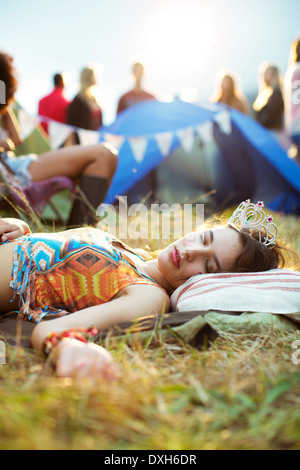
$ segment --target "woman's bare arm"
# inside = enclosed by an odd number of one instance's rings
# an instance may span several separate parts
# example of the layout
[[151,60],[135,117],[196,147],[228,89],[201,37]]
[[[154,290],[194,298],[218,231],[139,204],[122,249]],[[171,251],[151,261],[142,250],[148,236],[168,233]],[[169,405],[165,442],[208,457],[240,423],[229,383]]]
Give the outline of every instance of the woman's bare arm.
[[58,333],[76,328],[88,328],[92,325],[99,330],[105,329],[115,324],[136,319],[142,317],[155,313],[160,314],[164,311],[167,312],[170,307],[170,301],[168,295],[157,287],[149,285],[132,285],[122,290],[120,296],[107,303],[101,305],[88,308],[54,320],[42,322],[34,329],[31,339],[32,346],[37,350],[42,351],[44,342],[47,336],[54,332]]

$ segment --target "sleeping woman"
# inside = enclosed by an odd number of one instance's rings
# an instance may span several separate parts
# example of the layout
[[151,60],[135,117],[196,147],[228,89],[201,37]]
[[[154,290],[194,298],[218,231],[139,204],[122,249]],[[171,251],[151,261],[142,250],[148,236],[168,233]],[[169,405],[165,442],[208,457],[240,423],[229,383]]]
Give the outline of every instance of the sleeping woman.
[[110,354],[101,347],[84,340],[84,333],[105,329],[118,323],[168,311],[170,307],[170,295],[193,275],[220,272],[255,272],[284,267],[284,258],[277,237],[277,229],[270,216],[266,216],[260,203],[255,205],[247,201],[239,206],[227,225],[197,231],[185,236],[161,251],[157,258],[148,260],[119,240],[98,229],[86,227],[53,234],[43,233],[32,234],[27,224],[17,219],[0,219],[1,246],[0,285],[0,302],[2,314],[18,310],[18,318],[36,323],[31,339],[32,348],[52,354],[59,375],[76,376],[84,361],[86,375],[93,375],[95,370],[104,371],[112,366]]

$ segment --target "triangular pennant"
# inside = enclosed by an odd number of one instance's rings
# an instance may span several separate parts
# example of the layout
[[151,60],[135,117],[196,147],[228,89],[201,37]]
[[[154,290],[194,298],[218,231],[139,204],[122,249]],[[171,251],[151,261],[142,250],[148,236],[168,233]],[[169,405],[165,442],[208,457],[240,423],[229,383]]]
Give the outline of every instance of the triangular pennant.
[[223,133],[228,135],[231,134],[232,129],[231,126],[231,122],[230,113],[226,110],[221,112],[214,117],[215,122],[219,125],[220,129]]
[[159,133],[154,135],[154,138],[157,144],[162,155],[165,157],[169,155],[174,135],[174,133],[170,132],[162,132],[164,133]]
[[208,121],[204,123],[198,126],[197,125],[196,132],[204,144],[205,143],[210,143],[213,139],[213,125],[212,121]]
[[184,150],[188,153],[192,150],[194,144],[195,138],[194,130],[191,128],[187,128],[189,129],[182,129],[177,131],[176,133]]
[[37,118],[29,115],[21,109],[20,109],[18,113],[18,120],[22,137],[24,140],[31,135],[34,130],[40,125],[40,120]]
[[72,128],[66,125],[59,123],[55,121],[50,121],[48,127],[49,138],[50,144],[52,149],[58,149],[67,139],[71,134],[72,132]]
[[148,143],[148,142],[147,138],[143,137],[132,137],[128,139],[129,143],[135,159],[139,164],[143,161]]
[[108,142],[109,143],[119,151],[122,146],[124,142],[125,138],[124,136],[110,134],[108,133],[104,133],[103,136],[104,141]]
[[80,144],[84,146],[93,145],[98,144],[100,139],[100,135],[101,135],[99,131],[94,131],[82,129],[78,129],[77,131],[79,138]]

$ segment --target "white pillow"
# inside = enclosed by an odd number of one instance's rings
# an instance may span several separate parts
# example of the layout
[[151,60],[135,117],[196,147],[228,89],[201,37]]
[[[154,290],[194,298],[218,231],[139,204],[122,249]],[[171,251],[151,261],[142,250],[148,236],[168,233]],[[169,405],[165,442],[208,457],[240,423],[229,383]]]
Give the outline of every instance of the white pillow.
[[300,272],[278,269],[257,273],[224,273],[200,275],[195,276],[189,280],[175,291],[171,297],[172,311],[203,311],[214,310],[232,312],[263,312],[277,314],[293,314],[298,313],[300,318]]

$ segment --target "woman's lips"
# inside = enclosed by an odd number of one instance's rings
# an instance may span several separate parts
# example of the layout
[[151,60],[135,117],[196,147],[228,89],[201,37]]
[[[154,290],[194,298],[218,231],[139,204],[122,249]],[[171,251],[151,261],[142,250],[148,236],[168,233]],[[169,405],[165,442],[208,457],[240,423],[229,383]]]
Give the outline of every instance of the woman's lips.
[[181,261],[181,257],[180,252],[175,246],[171,253],[171,256],[172,262],[177,269],[181,268],[180,267]]

